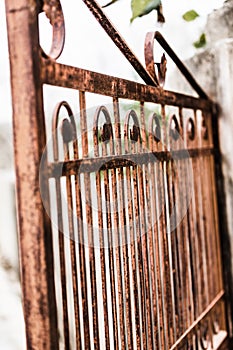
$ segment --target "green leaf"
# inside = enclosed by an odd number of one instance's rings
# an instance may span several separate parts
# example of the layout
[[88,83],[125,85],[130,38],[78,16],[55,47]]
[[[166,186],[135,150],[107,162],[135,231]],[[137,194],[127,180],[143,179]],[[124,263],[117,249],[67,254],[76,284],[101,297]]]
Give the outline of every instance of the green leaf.
[[193,43],[193,46],[196,48],[201,48],[206,45],[206,37],[204,32],[197,41]]
[[146,15],[156,8],[156,11],[158,7],[161,3],[161,0],[131,0],[132,17],[130,21],[133,22],[134,19],[138,17],[140,17]]
[[101,7],[104,8],[105,8],[113,4],[119,0],[113,0],[111,1],[105,5]]
[[198,16],[199,18],[199,14],[194,10],[189,10],[191,11],[188,11],[182,16],[185,21],[189,22],[195,20]]

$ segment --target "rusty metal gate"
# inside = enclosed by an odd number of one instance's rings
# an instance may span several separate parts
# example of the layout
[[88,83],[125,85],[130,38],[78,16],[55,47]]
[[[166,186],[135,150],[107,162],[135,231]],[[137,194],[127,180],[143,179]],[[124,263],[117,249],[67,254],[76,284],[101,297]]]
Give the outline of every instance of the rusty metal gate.
[[[217,152],[212,120],[216,117],[216,108],[158,32],[147,34],[145,45],[146,69],[135,57],[94,0],[82,0],[88,7],[147,85],[57,63],[56,59],[63,50],[65,31],[63,13],[58,0],[6,0],[6,6],[10,55],[14,121],[14,134],[23,295],[28,349],[217,349],[227,336],[216,192],[214,160]],[[155,40],[159,42],[198,94],[198,98],[167,91],[162,88],[166,71],[166,58],[164,54],[160,63],[155,64],[153,54]],[[57,103],[50,99],[54,109],[52,117],[44,108],[46,86],[72,89],[75,93],[76,106],[63,99]],[[50,54],[46,56],[39,44],[38,15],[44,10],[53,27],[53,42]],[[98,95],[99,105],[95,109],[87,107],[90,95]],[[101,102],[107,95],[108,103]]]

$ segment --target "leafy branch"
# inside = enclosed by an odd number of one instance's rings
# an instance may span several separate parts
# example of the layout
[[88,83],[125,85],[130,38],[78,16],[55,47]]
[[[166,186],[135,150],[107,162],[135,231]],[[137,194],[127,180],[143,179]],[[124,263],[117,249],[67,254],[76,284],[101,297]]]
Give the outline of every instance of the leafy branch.
[[[130,20],[131,24],[136,18],[144,16],[155,10],[157,13],[157,22],[164,23],[165,19],[163,13],[162,0],[131,0],[131,7],[132,15]],[[193,21],[200,16],[199,15],[199,14],[193,9],[183,14],[182,18],[187,22],[189,22]],[[206,45],[206,40],[205,33],[202,33],[198,40],[192,44],[195,46],[193,47],[200,48]],[[107,7],[115,3],[120,0],[111,0],[110,2],[103,6],[103,8]]]
[[[131,0],[131,6],[132,16],[130,20],[131,24],[137,17],[141,17],[144,16],[148,14],[152,11],[155,10],[157,13],[157,21],[163,23],[165,22],[165,19],[163,15],[163,11],[162,4],[161,0]],[[112,1],[103,6],[103,8],[113,4],[120,0],[112,0]]]
[[[199,14],[194,10],[190,10],[183,14],[183,19],[188,22],[194,21],[195,19],[199,17]],[[193,45],[196,48],[201,48],[205,46],[206,44],[206,38],[205,33],[202,33],[197,41],[194,42]]]

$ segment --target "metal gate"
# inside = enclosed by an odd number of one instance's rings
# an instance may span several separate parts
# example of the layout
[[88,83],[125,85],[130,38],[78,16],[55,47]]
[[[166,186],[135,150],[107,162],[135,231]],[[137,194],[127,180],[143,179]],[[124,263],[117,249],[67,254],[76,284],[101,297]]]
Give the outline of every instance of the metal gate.
[[[14,134],[23,295],[28,349],[217,349],[227,336],[216,192],[214,160],[217,152],[212,120],[216,117],[216,108],[158,32],[147,34],[145,45],[145,69],[137,59],[108,20],[94,0],[83,0],[147,85],[142,84],[60,64],[55,61],[63,49],[65,33],[62,9],[58,0],[42,1],[6,0],[10,56],[14,120]],[[153,56],[154,39],[159,42],[198,94],[199,98],[163,90],[166,68],[166,58],[164,54],[160,63],[155,64]],[[55,105],[51,125],[44,109],[44,90],[47,85],[72,89],[77,92],[77,107],[64,100]],[[50,54],[46,55],[39,46],[38,15],[44,10],[53,27],[53,42]],[[99,95],[100,101],[98,108],[88,109],[89,93]],[[108,96],[108,104],[101,103],[101,96]]]

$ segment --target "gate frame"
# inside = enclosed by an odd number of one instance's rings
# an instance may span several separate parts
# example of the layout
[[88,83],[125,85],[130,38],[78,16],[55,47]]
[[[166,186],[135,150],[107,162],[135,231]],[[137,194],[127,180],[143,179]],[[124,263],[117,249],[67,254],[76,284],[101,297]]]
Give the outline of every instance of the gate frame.
[[38,25],[38,2],[34,0],[30,1],[24,0],[11,0],[6,2],[7,21],[11,74],[11,85],[13,104],[13,111],[14,149],[16,177],[18,225],[20,252],[21,284],[22,282],[24,316],[26,323],[27,349],[58,349],[57,313],[55,300],[55,287],[53,277],[53,258],[52,239],[49,219],[45,211],[41,198],[39,184],[39,168],[43,150],[46,145],[46,140],[43,107],[42,86],[40,78],[40,67],[38,60],[40,56],[40,51]]
[[[13,116],[15,163],[16,175],[18,218],[19,236],[21,252],[20,257],[23,295],[24,303],[24,314],[26,322],[27,344],[28,349],[58,349],[57,312],[55,299],[55,287],[53,277],[53,255],[52,238],[49,218],[45,211],[40,195],[39,182],[39,169],[42,152],[46,145],[46,137],[43,105],[42,86],[44,82],[41,76],[41,70],[40,61],[41,51],[39,43],[38,15],[41,10],[40,0],[6,0],[6,5],[11,74],[11,81],[13,105]],[[222,219],[225,214],[222,207],[223,200],[221,167],[219,154],[215,158],[218,190],[219,212]],[[224,265],[224,286],[227,292],[227,297],[229,305],[228,312],[229,333],[231,334],[231,322],[232,310],[230,281],[232,281],[230,272]],[[215,145],[219,150],[217,126],[217,109],[215,104],[208,99],[202,89],[202,98],[206,99],[213,108],[215,138]],[[220,230],[222,246],[222,256],[229,258],[229,248],[226,235]],[[149,75],[148,81],[151,85],[159,85]],[[83,0],[89,7],[94,4],[89,0]],[[132,56],[129,52],[129,61]],[[118,42],[122,43],[120,39],[118,38]],[[190,79],[186,77],[191,84]]]

